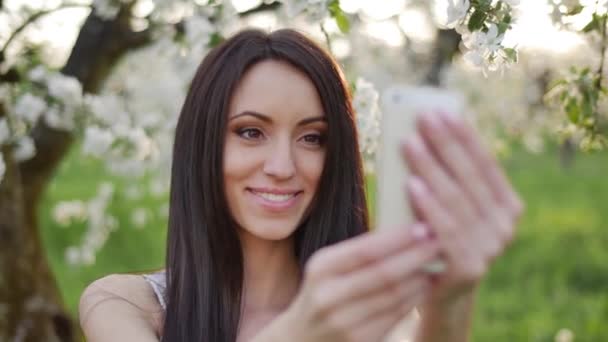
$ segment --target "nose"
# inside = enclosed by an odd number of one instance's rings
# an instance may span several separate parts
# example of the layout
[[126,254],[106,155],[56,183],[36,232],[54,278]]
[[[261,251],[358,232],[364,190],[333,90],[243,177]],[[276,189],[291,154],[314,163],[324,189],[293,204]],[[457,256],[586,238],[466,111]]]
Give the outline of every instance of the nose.
[[278,179],[288,179],[294,176],[295,172],[295,166],[291,144],[287,141],[277,141],[270,150],[264,164],[264,173]]

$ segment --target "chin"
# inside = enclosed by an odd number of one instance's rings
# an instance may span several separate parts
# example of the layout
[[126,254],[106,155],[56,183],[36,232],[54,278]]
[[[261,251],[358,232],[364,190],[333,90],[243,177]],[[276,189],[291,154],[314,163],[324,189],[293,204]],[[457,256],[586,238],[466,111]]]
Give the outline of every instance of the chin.
[[[297,227],[296,222],[290,221],[264,220],[257,220],[244,225],[241,229],[245,231],[249,234],[259,239],[277,241],[284,240],[290,237],[295,231]],[[248,228],[250,227],[256,227],[254,228]]]

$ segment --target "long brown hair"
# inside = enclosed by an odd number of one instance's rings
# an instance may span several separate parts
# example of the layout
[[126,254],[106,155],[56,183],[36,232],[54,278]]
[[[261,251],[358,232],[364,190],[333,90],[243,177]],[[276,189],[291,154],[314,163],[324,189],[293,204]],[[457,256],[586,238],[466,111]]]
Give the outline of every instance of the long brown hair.
[[167,308],[164,325],[163,341],[177,342],[186,341],[232,342],[236,340],[241,314],[241,295],[243,284],[243,255],[235,224],[229,211],[224,191],[222,166],[225,134],[229,103],[234,90],[244,73],[255,63],[269,59],[284,61],[308,75],[320,95],[328,126],[324,167],[315,197],[308,212],[295,232],[295,253],[302,268],[310,256],[319,249],[368,231],[368,215],[365,199],[362,163],[358,145],[354,114],[348,89],[341,70],[332,57],[311,40],[294,30],[284,29],[269,33],[257,30],[241,31],[215,48],[204,58],[195,75],[182,108],[175,134],[172,170],[166,268],[167,272]]

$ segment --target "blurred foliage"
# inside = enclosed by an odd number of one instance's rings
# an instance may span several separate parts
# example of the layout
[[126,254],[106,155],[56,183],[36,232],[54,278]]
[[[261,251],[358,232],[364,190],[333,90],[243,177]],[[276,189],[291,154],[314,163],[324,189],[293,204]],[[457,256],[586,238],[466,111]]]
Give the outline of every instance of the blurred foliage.
[[[608,16],[605,2],[596,1],[594,5],[586,5],[595,10],[585,26],[578,30],[593,42],[594,38],[599,42],[593,45],[598,51],[599,59],[598,66],[594,68],[572,66],[564,78],[556,80],[545,96],[548,100],[561,106],[562,112],[566,114],[568,120],[582,131],[584,136],[579,145],[583,151],[602,150],[608,148],[608,106],[606,105],[608,89],[604,84],[605,62],[608,45],[608,34],[607,30]],[[574,30],[571,26],[564,24],[572,17],[579,16],[587,8],[579,1],[554,1],[553,5],[561,23],[566,28]]]

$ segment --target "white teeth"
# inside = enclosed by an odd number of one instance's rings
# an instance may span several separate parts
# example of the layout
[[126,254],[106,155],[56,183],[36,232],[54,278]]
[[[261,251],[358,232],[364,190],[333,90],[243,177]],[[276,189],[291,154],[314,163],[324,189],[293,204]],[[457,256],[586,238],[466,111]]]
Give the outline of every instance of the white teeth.
[[270,201],[277,202],[284,202],[290,199],[295,196],[295,193],[291,194],[275,194],[267,193],[252,191],[253,193]]

